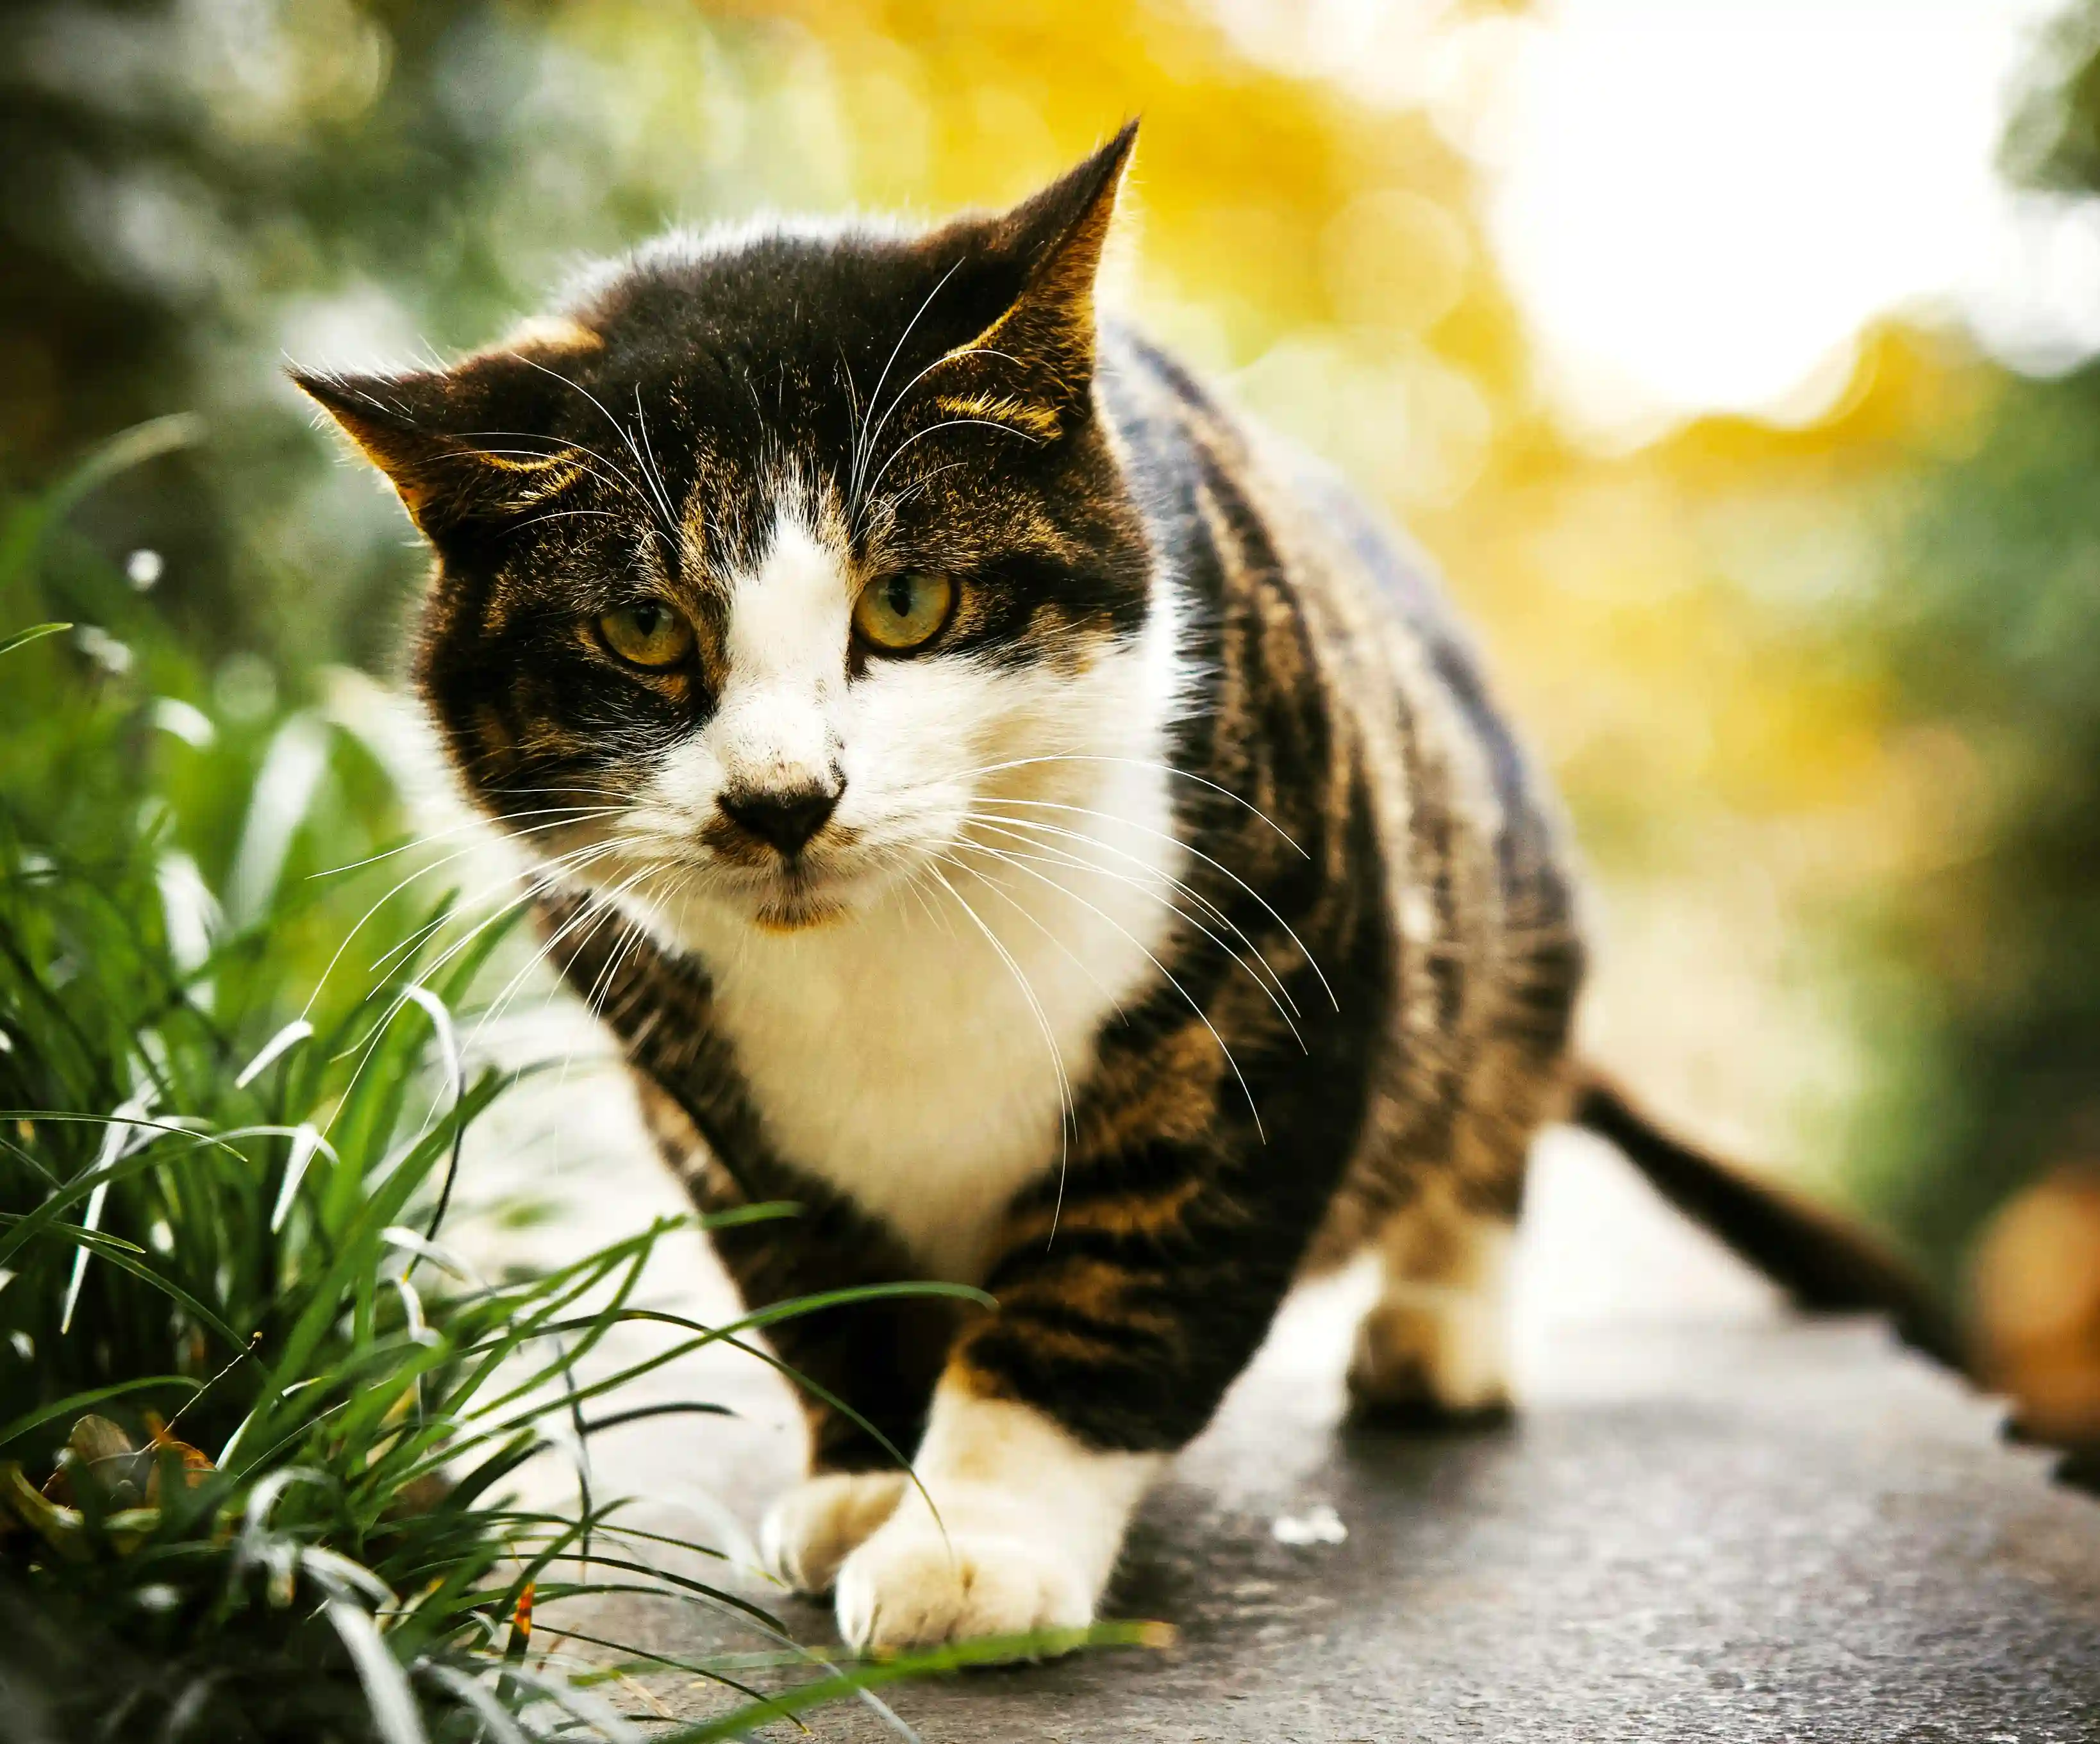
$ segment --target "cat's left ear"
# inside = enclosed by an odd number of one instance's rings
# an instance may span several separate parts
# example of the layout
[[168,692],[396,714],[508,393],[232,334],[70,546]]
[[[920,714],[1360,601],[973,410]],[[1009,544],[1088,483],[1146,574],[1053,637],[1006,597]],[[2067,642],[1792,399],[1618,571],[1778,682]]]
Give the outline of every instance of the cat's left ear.
[[979,244],[985,254],[1012,261],[1022,273],[1018,294],[1001,315],[960,354],[980,353],[990,375],[1001,364],[1022,371],[1026,390],[1052,419],[1088,399],[1096,356],[1096,284],[1139,125],[1134,119],[1094,154],[1043,190],[984,225]]
[[529,403],[545,391],[531,362],[514,350],[478,354],[449,368],[380,376],[293,372],[293,382],[320,405],[390,482],[422,533],[440,548],[479,529],[490,530],[549,500],[587,473],[577,450],[517,433],[533,430]]

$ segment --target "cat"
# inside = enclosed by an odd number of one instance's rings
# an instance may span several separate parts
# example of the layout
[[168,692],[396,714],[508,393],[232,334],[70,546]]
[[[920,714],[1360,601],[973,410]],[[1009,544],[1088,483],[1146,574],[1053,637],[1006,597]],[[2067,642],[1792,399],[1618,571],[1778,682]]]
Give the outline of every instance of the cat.
[[660,1148],[704,1209],[792,1200],[800,1216],[719,1229],[713,1240],[748,1303],[922,1277],[981,1285],[995,1311],[920,1295],[836,1307],[770,1328],[805,1387],[812,1473],[766,1516],[761,1541],[782,1579],[835,1597],[841,1636],[873,1651],[1087,1623],[1097,1612],[1135,1505],[1252,1355],[1293,1281],[1368,1249],[1383,1279],[1348,1369],[1357,1406],[1405,1418],[1490,1419],[1508,1407],[1502,1302],[1530,1143],[1545,1123],[1571,1116],[1620,1142],[1665,1191],[1815,1306],[1890,1307],[1925,1342],[1941,1337],[1904,1273],[1849,1232],[1664,1135],[1569,1054],[1585,955],[1564,832],[1427,567],[1330,473],[1234,415],[1166,353],[1096,310],[1096,286],[1136,127],[1017,207],[916,231],[867,222],[770,223],[661,240],[593,275],[555,315],[443,370],[295,377],[388,477],[438,557],[413,649],[413,678],[468,795],[535,857],[533,890],[554,958],[620,1038]]

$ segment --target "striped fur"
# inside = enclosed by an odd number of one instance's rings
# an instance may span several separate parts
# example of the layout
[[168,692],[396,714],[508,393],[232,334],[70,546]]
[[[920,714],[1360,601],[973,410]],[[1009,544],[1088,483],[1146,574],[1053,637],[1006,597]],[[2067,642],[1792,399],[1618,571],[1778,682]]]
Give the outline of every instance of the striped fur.
[[[773,232],[641,259],[548,328],[440,375],[306,383],[395,480],[439,554],[417,673],[469,793],[549,859],[540,904],[552,955],[624,1042],[662,1149],[704,1208],[794,1200],[800,1218],[720,1231],[716,1244],[750,1302],[934,1273],[982,1284],[995,1313],[907,1299],[783,1322],[774,1341],[806,1377],[815,1483],[783,1504],[768,1536],[791,1579],[839,1588],[842,1628],[885,1646],[1087,1618],[1113,1566],[1126,1516],[1158,1463],[1202,1427],[1297,1276],[1371,1248],[1389,1279],[1352,1373],[1367,1404],[1471,1413],[1504,1403],[1494,1293],[1533,1134],[1564,1108],[1567,1038],[1583,960],[1552,815],[1426,570],[1326,473],[1262,438],[1143,338],[1095,319],[1092,280],[1129,145],[1129,135],[1017,211],[911,236]],[[911,660],[862,648],[845,614],[866,578],[934,566],[959,579],[955,617]],[[638,588],[688,618],[695,652],[673,669],[620,671],[589,625]],[[739,832],[717,802],[753,785],[831,795],[837,809],[786,858]],[[915,1446],[940,1521],[876,1476]],[[545,821],[544,808],[603,803],[612,817]]]

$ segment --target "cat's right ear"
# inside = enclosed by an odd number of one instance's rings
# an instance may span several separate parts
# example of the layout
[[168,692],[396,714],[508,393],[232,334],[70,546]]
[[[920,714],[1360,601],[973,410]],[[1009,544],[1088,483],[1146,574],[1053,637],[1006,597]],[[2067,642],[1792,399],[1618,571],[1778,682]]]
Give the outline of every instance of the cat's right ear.
[[390,482],[417,526],[433,543],[440,544],[476,527],[490,527],[548,500],[588,471],[576,450],[506,429],[499,383],[488,377],[509,374],[500,358],[482,357],[452,370],[373,376],[293,371],[291,380],[322,408]]
[[1042,438],[1056,435],[1088,402],[1095,368],[1096,349],[1096,284],[1137,133],[1135,120],[1081,163],[1018,205],[990,218],[968,217],[933,235],[936,250],[961,243],[980,264],[1011,283],[1004,306],[975,337],[948,355],[952,371],[941,381],[947,395],[935,403],[956,414],[1012,424]]

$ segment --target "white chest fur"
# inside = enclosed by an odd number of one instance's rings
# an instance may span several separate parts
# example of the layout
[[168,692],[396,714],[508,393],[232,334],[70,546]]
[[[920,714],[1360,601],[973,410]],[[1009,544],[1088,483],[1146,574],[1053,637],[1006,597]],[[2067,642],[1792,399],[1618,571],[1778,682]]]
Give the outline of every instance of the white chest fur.
[[982,1274],[997,1216],[1020,1187],[1060,1165],[1065,1107],[1088,1076],[1096,1030],[1113,1008],[1158,979],[1175,914],[1168,905],[1184,852],[1171,837],[1167,775],[1154,766],[1102,759],[1092,768],[1086,815],[1062,801],[1010,806],[1001,815],[1035,820],[1035,829],[980,826],[977,838],[1013,857],[1004,863],[974,852],[834,925],[776,936],[734,922],[687,921],[686,938],[712,971],[718,1015],[774,1143],[785,1160],[812,1172],[881,1218],[933,1274],[968,1280]]
[[764,786],[787,769],[837,776],[836,843],[816,844],[815,874],[859,878],[837,917],[788,932],[765,930],[749,896],[701,875],[664,895],[617,898],[653,931],[699,958],[712,983],[715,1012],[775,1152],[883,1220],[929,1274],[970,1280],[982,1274],[998,1217],[1021,1187],[1059,1167],[1066,1109],[1087,1078],[1103,1020],[1162,975],[1186,851],[1175,836],[1168,733],[1185,690],[1176,589],[1157,577],[1142,634],[1057,658],[1006,666],[960,657],[874,662],[853,682],[845,680],[852,578],[836,526],[783,503],[772,545],[730,591],[731,668],[717,715],[667,754],[621,826],[676,858],[705,827],[730,780]]

